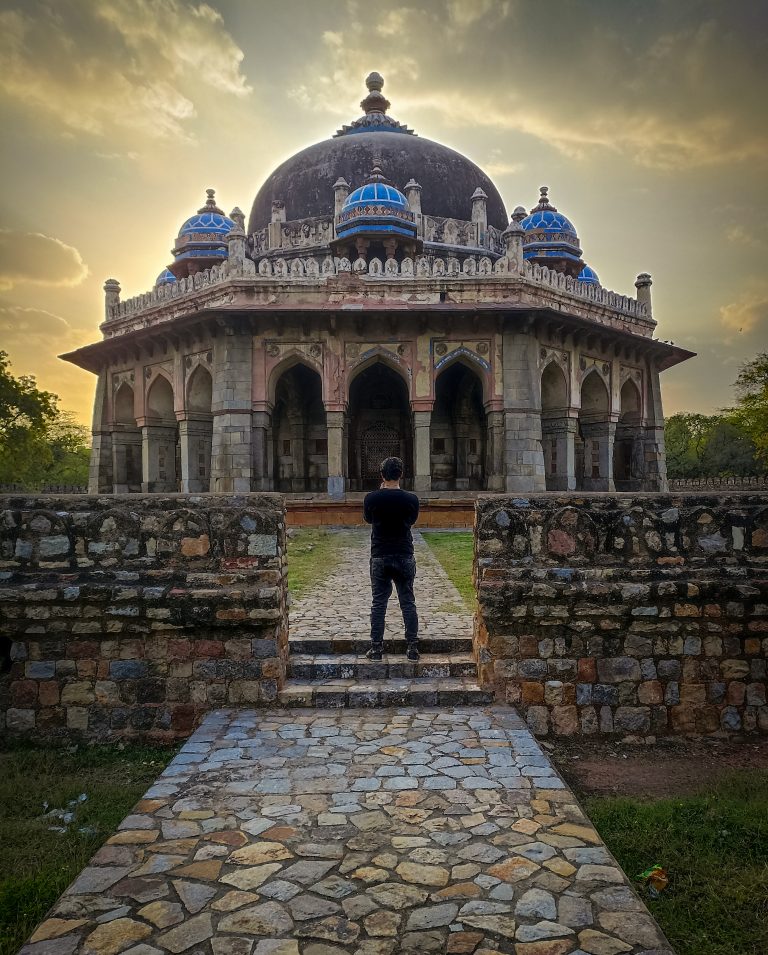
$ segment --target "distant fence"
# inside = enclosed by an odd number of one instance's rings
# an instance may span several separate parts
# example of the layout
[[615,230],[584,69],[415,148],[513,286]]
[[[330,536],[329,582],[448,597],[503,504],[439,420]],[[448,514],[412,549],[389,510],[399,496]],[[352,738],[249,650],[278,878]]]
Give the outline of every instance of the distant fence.
[[62,494],[83,494],[87,493],[87,487],[83,485],[67,485],[45,484],[34,488],[18,484],[0,484],[0,494],[45,494],[49,493]]
[[668,479],[669,489],[678,491],[710,489],[716,490],[739,489],[749,490],[762,489],[768,489],[768,473],[760,476],[740,477],[703,477],[680,479]]

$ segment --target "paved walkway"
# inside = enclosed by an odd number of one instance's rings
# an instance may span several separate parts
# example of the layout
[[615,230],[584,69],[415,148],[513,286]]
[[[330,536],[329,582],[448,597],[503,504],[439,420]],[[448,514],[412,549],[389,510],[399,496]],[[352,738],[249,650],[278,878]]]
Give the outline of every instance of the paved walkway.
[[460,707],[448,709],[221,711],[211,713],[135,809],[67,891],[22,952],[27,955],[390,955],[401,952],[536,955],[674,955],[657,927],[529,731],[509,707]]
[[[344,529],[345,543],[333,572],[314,588],[292,604],[290,611],[290,638],[309,636],[331,640],[358,635],[368,637],[371,595],[369,576],[370,528]],[[414,548],[418,571],[414,587],[422,637],[437,637],[472,633],[472,614],[421,535],[413,530]],[[393,589],[386,618],[385,639],[402,638],[403,625],[396,594]]]

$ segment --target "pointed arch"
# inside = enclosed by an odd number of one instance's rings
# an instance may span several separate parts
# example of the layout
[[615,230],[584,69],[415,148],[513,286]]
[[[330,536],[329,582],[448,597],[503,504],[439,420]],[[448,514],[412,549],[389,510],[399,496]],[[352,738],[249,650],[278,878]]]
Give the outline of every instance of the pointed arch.
[[280,357],[280,361],[270,370],[267,393],[270,402],[274,407],[276,388],[279,380],[285,373],[297,365],[304,365],[311,371],[316,372],[320,377],[322,389],[322,400],[326,401],[324,370],[322,364],[314,360],[303,351],[297,348],[292,348]]
[[146,417],[160,418],[164,421],[175,421],[174,406],[174,392],[172,384],[168,376],[161,371],[156,374],[149,385],[146,396]]
[[411,395],[411,382],[405,369],[394,354],[380,346],[376,346],[363,352],[357,361],[348,371],[347,389],[350,396],[353,381],[374,365],[380,362],[401,378],[406,388],[410,401]]
[[213,382],[211,373],[202,363],[198,363],[194,368],[189,377],[186,388],[186,410],[190,412],[205,413],[211,413],[212,401]]
[[435,362],[435,386],[440,375],[457,363],[461,363],[471,372],[476,375],[481,384],[484,404],[492,398],[492,383],[490,373],[490,364],[484,359],[470,350],[462,346],[445,355]]
[[487,418],[484,405],[484,375],[480,373],[477,365],[467,360],[466,356],[460,355],[442,367],[435,380],[435,398],[430,427],[430,466],[433,490],[485,490],[488,469],[486,460],[487,448]]
[[613,439],[610,421],[610,395],[605,380],[594,367],[587,372],[581,383],[580,395],[581,399],[578,417],[578,430],[575,443],[577,489],[600,491],[613,489]]
[[113,414],[114,423],[136,427],[135,406],[135,396],[133,387],[127,381],[123,381],[119,386],[115,394]]
[[565,373],[559,363],[553,358],[544,367],[541,377],[541,396],[542,412],[564,411],[569,405],[568,383]]
[[639,387],[635,381],[631,378],[627,378],[622,386],[620,394],[620,422],[623,424],[640,424],[642,417],[642,399]]
[[326,489],[328,473],[328,443],[327,416],[322,398],[323,383],[320,371],[305,359],[302,353],[294,353],[277,366],[283,370],[270,384],[273,409],[269,436],[272,460],[273,486],[275,490],[286,492],[320,492]]
[[598,371],[593,368],[585,376],[581,384],[581,415],[585,416],[592,415],[607,415],[610,409],[610,398],[607,385]]

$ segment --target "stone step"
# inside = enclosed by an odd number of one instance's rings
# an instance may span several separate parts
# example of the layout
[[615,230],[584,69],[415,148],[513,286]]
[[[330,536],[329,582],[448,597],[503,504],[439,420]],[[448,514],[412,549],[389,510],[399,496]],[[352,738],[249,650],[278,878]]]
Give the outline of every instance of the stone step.
[[[362,655],[371,647],[368,633],[357,636],[325,637],[316,633],[296,633],[289,630],[289,646],[291,654],[316,655]],[[419,637],[419,650],[422,655],[472,653],[472,633],[458,634],[424,635]],[[383,647],[386,654],[405,654],[406,644],[404,637],[390,638],[385,636]]]
[[302,681],[289,679],[279,693],[279,701],[283,706],[298,707],[312,706],[322,708],[393,706],[444,706],[489,703],[493,701],[493,691],[468,678],[428,679],[424,678],[383,680],[372,682],[359,682],[352,679]]
[[476,677],[477,671],[475,660],[470,653],[444,654],[421,653],[419,661],[409,661],[404,654],[385,654],[381,662],[368,661],[363,654],[315,655],[296,653],[289,656],[288,665],[289,676],[298,680],[327,680],[350,679],[365,682],[392,679]]

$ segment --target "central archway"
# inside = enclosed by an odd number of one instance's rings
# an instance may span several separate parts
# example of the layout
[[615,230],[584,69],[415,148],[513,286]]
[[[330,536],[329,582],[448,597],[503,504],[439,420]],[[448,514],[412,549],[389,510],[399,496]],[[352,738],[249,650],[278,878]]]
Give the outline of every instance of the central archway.
[[382,362],[376,362],[365,369],[352,381],[349,399],[349,465],[348,469],[350,490],[365,491],[378,487],[380,480],[378,467],[381,461],[388,456],[401,456],[405,466],[404,487],[413,487],[413,429],[407,387],[402,377]]

